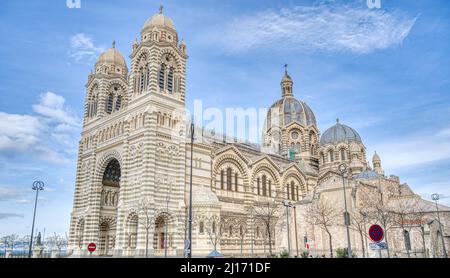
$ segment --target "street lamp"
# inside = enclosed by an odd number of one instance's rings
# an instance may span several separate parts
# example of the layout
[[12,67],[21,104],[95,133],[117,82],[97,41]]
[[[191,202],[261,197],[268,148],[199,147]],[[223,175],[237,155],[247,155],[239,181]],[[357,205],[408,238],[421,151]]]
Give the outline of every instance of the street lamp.
[[[165,232],[164,248],[165,258],[167,258],[168,246],[168,242],[169,238],[168,233],[168,221],[169,220],[165,221],[165,229],[164,234]],[[169,207],[170,197],[168,194],[166,197],[166,205],[167,215],[169,215]]]
[[435,201],[437,215],[438,217],[439,227],[440,235],[441,233],[442,246],[444,254],[444,258],[448,258],[445,245],[444,236],[442,230],[442,226],[440,218],[439,210],[438,205],[438,201],[440,198],[439,194],[435,194],[437,193],[431,195],[433,201]]
[[346,176],[348,172],[348,168],[346,164],[342,164],[340,165],[339,166],[339,170],[342,176],[344,195],[344,200],[345,210],[344,219],[347,233],[348,249],[348,257],[352,259],[352,253],[350,235],[350,227],[349,229],[350,223],[350,219],[347,207],[346,195],[345,176]]
[[289,216],[289,208],[293,207],[292,203],[288,202],[284,202],[283,204],[286,208],[287,227],[288,250],[288,256],[289,258],[291,253],[290,246],[290,233]]
[[31,258],[32,256],[32,250],[33,238],[35,221],[37,204],[39,191],[43,191],[44,189],[44,182],[40,181],[35,181],[32,186],[32,189],[36,191],[35,204],[34,209],[34,213],[33,218],[31,235],[29,248],[29,252],[28,257]]
[[192,117],[190,130],[191,144],[190,165],[190,175],[189,196],[189,227],[188,248],[188,258],[192,258],[192,201],[193,197],[192,190],[193,176],[192,178],[193,172],[193,150],[194,138],[195,130],[194,117]]

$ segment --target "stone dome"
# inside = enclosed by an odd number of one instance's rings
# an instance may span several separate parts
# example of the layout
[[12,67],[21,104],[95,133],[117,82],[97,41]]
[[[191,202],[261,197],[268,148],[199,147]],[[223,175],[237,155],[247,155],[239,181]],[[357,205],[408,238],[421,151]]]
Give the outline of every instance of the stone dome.
[[160,12],[157,14],[148,19],[145,23],[142,30],[145,31],[149,30],[151,31],[154,27],[170,29],[176,32],[176,30],[173,21],[162,13],[162,8],[161,6]]
[[103,64],[114,65],[127,68],[126,62],[124,57],[115,47],[115,43],[113,43],[113,47],[107,50],[101,54],[97,60],[96,64]]
[[333,126],[324,132],[322,136],[321,137],[320,144],[322,145],[343,143],[356,142],[363,144],[360,135],[352,128],[346,125],[340,124],[338,119],[337,123]]
[[377,153],[376,151],[373,157],[372,161],[377,162],[381,162],[381,158],[380,157]]
[[297,100],[294,96],[288,96],[284,97],[276,102],[270,107],[267,117],[267,128],[276,127],[284,127],[288,125],[293,122],[297,122],[304,126],[317,125],[316,118],[312,110],[305,102]]

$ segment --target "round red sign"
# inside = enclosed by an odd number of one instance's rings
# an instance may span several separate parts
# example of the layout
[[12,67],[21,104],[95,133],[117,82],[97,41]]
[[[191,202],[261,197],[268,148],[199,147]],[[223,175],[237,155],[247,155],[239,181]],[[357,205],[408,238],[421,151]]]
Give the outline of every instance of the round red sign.
[[382,241],[384,237],[384,231],[381,226],[377,225],[372,225],[369,230],[369,235],[372,241],[376,242],[377,243]]
[[96,244],[94,243],[90,243],[87,248],[89,249],[87,250],[91,253],[93,253],[96,249]]

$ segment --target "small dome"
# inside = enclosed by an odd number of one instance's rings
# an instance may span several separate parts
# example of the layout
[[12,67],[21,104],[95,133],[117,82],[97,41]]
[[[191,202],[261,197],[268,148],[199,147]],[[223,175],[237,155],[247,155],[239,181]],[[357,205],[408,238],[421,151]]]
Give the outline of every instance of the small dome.
[[305,102],[297,100],[294,96],[288,96],[279,100],[272,105],[269,110],[267,118],[267,128],[276,127],[282,127],[286,126],[295,121],[305,126],[317,125],[316,119],[314,114],[312,110]]
[[374,162],[381,162],[381,158],[380,157],[377,153],[376,151],[375,153],[372,160]]
[[284,77],[283,75],[282,83],[285,82],[293,82],[292,78],[290,76],[287,72],[286,70]]
[[371,179],[375,179],[379,177],[380,175],[374,171],[370,170],[367,170],[367,171],[362,172],[358,174],[355,178],[358,179],[366,179],[364,180]]
[[348,126],[339,123],[339,119],[336,124],[324,132],[321,138],[320,144],[322,145],[331,144],[354,142],[362,143],[362,141],[360,135],[352,128]]
[[124,57],[115,47],[115,43],[113,43],[113,47],[107,50],[99,56],[98,60],[97,60],[96,64],[106,64],[120,66],[125,68],[127,67],[126,62]]
[[160,12],[152,17],[146,21],[143,27],[143,31],[150,30],[152,30],[154,27],[171,29],[174,31],[176,31],[173,21],[162,13],[162,8],[161,6]]

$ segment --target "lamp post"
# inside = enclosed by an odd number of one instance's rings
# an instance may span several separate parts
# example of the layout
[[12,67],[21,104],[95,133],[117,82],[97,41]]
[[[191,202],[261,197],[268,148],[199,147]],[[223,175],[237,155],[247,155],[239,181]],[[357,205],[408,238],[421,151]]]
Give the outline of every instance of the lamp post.
[[44,182],[40,181],[35,181],[32,186],[32,189],[36,191],[35,204],[34,209],[34,213],[33,218],[31,235],[29,248],[29,252],[28,257],[31,258],[32,256],[32,250],[33,238],[35,221],[37,204],[39,191],[43,191],[44,189]]
[[[165,221],[165,229],[164,233],[165,237],[164,244],[164,252],[165,258],[167,258],[168,246],[168,238],[169,240],[168,233],[168,221]],[[167,215],[169,215],[169,207],[170,197],[168,194],[166,197],[166,205]]]
[[345,177],[348,172],[348,169],[346,164],[343,164],[339,165],[339,170],[342,176],[344,195],[344,200],[345,210],[344,219],[346,228],[348,245],[348,257],[352,259],[352,252],[350,236],[350,227],[349,229],[350,223],[350,219],[347,207],[346,194]]
[[442,230],[442,225],[441,223],[439,210],[438,205],[438,201],[440,198],[439,194],[432,194],[432,200],[435,201],[436,209],[439,225],[439,229],[441,236],[442,246],[444,254],[444,258],[448,258],[448,257],[445,245],[444,236]]
[[296,250],[297,258],[299,257],[299,253],[298,238],[297,225],[297,221],[296,206],[295,205],[293,206],[294,212],[294,224],[295,230],[294,228],[295,234],[296,246]]
[[190,175],[189,196],[189,231],[188,242],[189,240],[188,247],[188,258],[192,258],[192,198],[193,198],[192,194],[192,190],[193,176],[192,178],[193,172],[193,148],[195,129],[194,118],[192,117],[190,130],[191,142],[190,166]]
[[289,216],[289,208],[293,207],[292,203],[288,202],[284,202],[283,204],[286,208],[286,212],[287,226],[287,230],[288,248],[288,256],[289,258],[291,253],[290,242],[290,233]]

